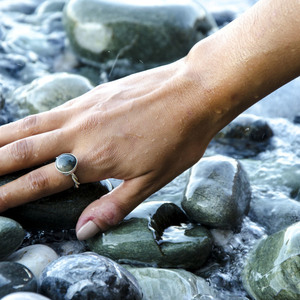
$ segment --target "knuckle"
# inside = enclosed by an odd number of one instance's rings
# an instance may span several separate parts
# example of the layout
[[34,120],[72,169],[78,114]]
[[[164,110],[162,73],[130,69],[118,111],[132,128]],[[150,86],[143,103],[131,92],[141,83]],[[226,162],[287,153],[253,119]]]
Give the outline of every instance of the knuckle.
[[16,162],[21,162],[26,161],[26,160],[31,158],[31,155],[33,146],[31,142],[25,139],[24,139],[16,142],[12,143],[9,149],[11,158]]
[[7,193],[5,191],[4,187],[1,187],[0,192],[0,212],[2,212],[10,208],[8,198],[9,198]]
[[36,115],[30,115],[21,120],[19,124],[20,128],[21,131],[25,132],[30,135],[35,134],[37,130],[38,126],[38,119]]
[[30,190],[39,191],[44,191],[48,190],[49,186],[49,179],[45,172],[41,170],[36,170],[28,174],[27,179],[27,183]]

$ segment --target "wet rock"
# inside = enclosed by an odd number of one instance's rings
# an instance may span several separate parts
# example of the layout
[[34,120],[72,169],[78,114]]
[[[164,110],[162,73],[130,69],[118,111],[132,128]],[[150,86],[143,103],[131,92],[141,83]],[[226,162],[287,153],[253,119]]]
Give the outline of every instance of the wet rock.
[[62,257],[50,264],[44,271],[41,276],[41,280],[40,293],[52,299],[62,300],[69,299],[102,299],[135,300],[142,299],[142,293],[134,277],[125,269],[113,261],[105,257],[89,252]]
[[128,262],[135,264],[150,266],[187,268],[194,269],[200,267],[206,260],[210,253],[212,245],[211,235],[208,230],[201,226],[189,223],[185,215],[175,204],[169,203],[164,203],[158,208],[154,214],[149,217],[145,215],[138,217],[127,219],[116,227],[98,235],[87,241],[91,250],[102,255],[107,256],[119,262]]
[[[33,229],[46,230],[62,230],[75,228],[78,219],[85,207],[95,200],[102,196],[108,192],[107,188],[100,182],[94,182],[96,183],[82,184],[79,189],[71,188],[65,191],[46,197],[40,199],[5,211],[2,215],[10,217],[18,221],[25,228],[29,230]],[[0,186],[17,178],[23,173],[21,172],[0,177]]]
[[17,0],[13,1],[9,0],[2,0],[0,3],[0,11],[3,12],[12,12],[25,14],[29,14],[33,13],[36,7],[37,3],[36,1],[32,0]]
[[253,115],[242,115],[238,117],[217,134],[212,143],[212,145],[216,147],[218,152],[227,155],[237,158],[244,158],[256,156],[256,155],[265,150],[270,149],[271,145],[271,138],[273,135],[273,131],[265,120],[257,117]]
[[35,13],[37,15],[45,16],[47,14],[53,14],[54,12],[58,12],[62,11],[65,5],[66,0],[46,0],[39,5],[36,10]]
[[213,19],[198,2],[194,1],[145,1],[141,4],[137,1],[111,1],[95,0],[87,2],[83,0],[72,0],[65,6],[65,25],[68,37],[73,48],[83,61],[95,65],[100,65],[104,62],[128,59],[134,64],[141,65],[145,68],[151,66],[176,60],[184,56],[197,41],[209,34],[209,32],[216,29],[216,24]]
[[144,299],[153,299],[176,300],[206,299],[216,299],[217,295],[219,296],[214,289],[210,287],[206,280],[187,271],[179,269],[178,270],[172,269],[150,268],[137,268],[125,266],[128,271],[134,275],[143,291]]
[[58,259],[58,256],[55,251],[51,248],[45,245],[38,244],[22,248],[15,252],[7,258],[7,261],[13,261],[17,263],[21,264],[27,267],[33,274],[38,279],[44,269],[48,264],[54,260]]
[[14,262],[0,262],[0,296],[1,298],[11,293],[20,291],[24,291],[37,292],[37,283],[36,279],[29,269],[22,265]]
[[1,299],[2,300],[50,300],[50,299],[43,296],[39,294],[30,292],[17,292],[8,295]]
[[280,198],[274,194],[272,195],[260,195],[260,197],[255,197],[252,199],[249,214],[252,220],[260,224],[266,228],[268,234],[272,234],[285,228],[295,223],[300,221],[300,202],[289,198],[281,194]]
[[182,203],[182,207],[190,218],[196,222],[207,225],[211,227],[226,229],[234,229],[240,226],[244,216],[248,213],[251,195],[250,185],[245,171],[237,160],[227,157],[218,155],[202,159],[191,168],[190,177]]
[[24,237],[24,231],[20,224],[13,220],[12,219],[1,216],[0,217],[0,260],[2,260],[8,256],[14,251],[22,244]]
[[49,75],[35,80],[30,84],[20,87],[16,90],[14,92],[9,100],[10,102],[17,103],[20,107],[21,111],[18,115],[23,116],[30,114],[33,114],[49,110],[64,103],[69,100],[79,96],[93,88],[88,79],[78,75],[63,73],[57,73],[55,74]]
[[296,124],[300,124],[300,117],[298,114],[296,117],[295,115],[293,122]]
[[243,273],[243,279],[244,287],[253,298],[257,300],[294,300],[299,299],[300,293],[300,288],[299,284],[300,280],[300,222],[294,224],[286,229],[276,233],[262,240],[252,252],[246,263]]

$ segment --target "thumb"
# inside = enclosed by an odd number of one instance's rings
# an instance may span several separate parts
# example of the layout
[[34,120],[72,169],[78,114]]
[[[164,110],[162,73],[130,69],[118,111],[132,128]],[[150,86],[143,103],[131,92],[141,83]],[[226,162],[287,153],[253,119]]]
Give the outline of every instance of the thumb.
[[89,205],[82,213],[77,223],[76,232],[78,240],[85,240],[95,235],[96,233],[105,231],[111,227],[117,224],[139,204],[151,194],[146,192],[147,188],[144,188],[147,186],[145,178],[147,175],[125,181],[119,186],[109,193],[103,196]]

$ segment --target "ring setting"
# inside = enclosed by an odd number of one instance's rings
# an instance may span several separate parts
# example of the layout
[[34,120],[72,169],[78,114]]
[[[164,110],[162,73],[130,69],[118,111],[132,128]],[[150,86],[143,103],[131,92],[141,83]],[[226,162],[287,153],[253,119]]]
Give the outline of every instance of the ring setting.
[[56,169],[61,173],[67,176],[70,175],[72,175],[71,176],[76,188],[78,188],[80,184],[78,179],[74,172],[75,172],[77,167],[78,161],[75,155],[74,155],[70,153],[63,153],[56,158],[55,165]]

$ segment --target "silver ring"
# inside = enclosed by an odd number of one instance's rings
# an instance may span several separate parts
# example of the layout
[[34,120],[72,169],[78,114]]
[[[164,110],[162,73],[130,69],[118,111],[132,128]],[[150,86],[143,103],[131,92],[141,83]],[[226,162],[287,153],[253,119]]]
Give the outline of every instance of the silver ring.
[[78,162],[76,156],[70,153],[64,153],[56,157],[55,166],[58,171],[66,176],[71,175],[71,176],[76,188],[78,188],[80,184],[79,181],[77,177],[74,173],[76,170]]

